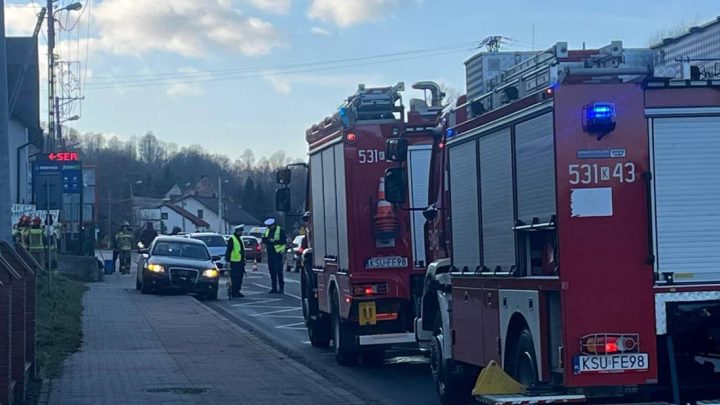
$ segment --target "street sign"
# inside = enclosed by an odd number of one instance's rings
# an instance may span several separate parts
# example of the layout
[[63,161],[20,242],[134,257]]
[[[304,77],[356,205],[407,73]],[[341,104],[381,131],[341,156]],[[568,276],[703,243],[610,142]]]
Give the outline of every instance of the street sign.
[[51,153],[47,154],[47,158],[49,161],[64,162],[75,162],[79,161],[79,157],[78,153],[74,152],[57,152],[55,153]]
[[82,165],[79,161],[71,162],[37,162],[34,167],[36,174],[41,175],[59,174],[62,178],[63,188],[63,193],[68,194],[76,194],[81,193],[83,185],[82,169]]

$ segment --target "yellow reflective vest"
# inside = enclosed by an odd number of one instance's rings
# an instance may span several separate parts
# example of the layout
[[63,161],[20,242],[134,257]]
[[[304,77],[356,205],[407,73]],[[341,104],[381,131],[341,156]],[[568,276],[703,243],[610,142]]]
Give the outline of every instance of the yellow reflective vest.
[[231,238],[233,245],[232,250],[230,256],[230,262],[242,262],[244,259],[244,245],[241,239],[234,235],[232,235]]
[[274,248],[275,252],[282,255],[285,251],[285,241],[280,241],[281,237],[280,236],[281,230],[280,226],[276,226],[274,234],[272,238],[270,236],[270,229],[268,228],[265,230],[264,237],[269,239]]

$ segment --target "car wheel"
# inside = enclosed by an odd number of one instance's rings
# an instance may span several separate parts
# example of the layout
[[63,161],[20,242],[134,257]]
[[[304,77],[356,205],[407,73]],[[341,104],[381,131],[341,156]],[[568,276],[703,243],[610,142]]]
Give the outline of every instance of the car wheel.
[[218,289],[216,288],[213,292],[205,293],[201,296],[206,300],[213,301],[218,299]]
[[140,290],[142,294],[148,294],[152,293],[152,290],[144,278],[143,276],[143,278]]

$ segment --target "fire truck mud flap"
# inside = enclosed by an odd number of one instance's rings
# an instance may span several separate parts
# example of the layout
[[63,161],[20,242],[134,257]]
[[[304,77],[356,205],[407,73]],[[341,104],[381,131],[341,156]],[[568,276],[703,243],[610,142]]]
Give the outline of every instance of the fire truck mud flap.
[[358,342],[360,346],[385,345],[393,344],[410,343],[416,343],[415,333],[409,332],[407,333],[394,333],[386,334],[368,335],[364,335],[358,336]]

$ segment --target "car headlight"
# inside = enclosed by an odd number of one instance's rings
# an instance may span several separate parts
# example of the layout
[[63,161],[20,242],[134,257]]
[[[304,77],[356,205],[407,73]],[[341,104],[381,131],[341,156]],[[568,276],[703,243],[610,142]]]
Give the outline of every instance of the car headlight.
[[202,276],[206,278],[215,278],[219,276],[219,273],[217,269],[208,269],[203,271]]
[[147,270],[154,273],[165,273],[165,270],[163,266],[162,265],[154,264],[148,264],[147,266]]

